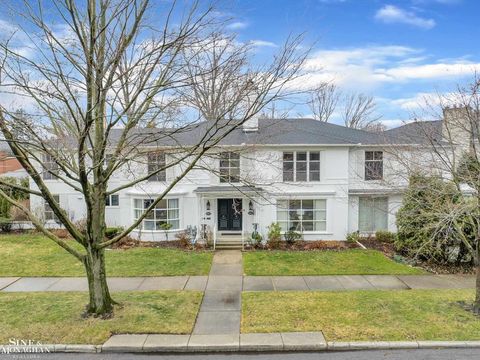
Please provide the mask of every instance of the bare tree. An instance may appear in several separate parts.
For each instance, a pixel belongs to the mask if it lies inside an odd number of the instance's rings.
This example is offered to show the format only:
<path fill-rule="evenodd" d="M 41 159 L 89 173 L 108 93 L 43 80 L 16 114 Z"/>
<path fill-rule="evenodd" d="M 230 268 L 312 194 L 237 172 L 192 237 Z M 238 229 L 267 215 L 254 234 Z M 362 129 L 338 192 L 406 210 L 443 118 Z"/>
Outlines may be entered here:
<path fill-rule="evenodd" d="M 421 112 L 416 114 L 414 122 L 406 126 L 403 139 L 396 139 L 404 143 L 420 143 L 420 147 L 392 147 L 389 151 L 410 174 L 419 174 L 436 177 L 449 186 L 453 186 L 456 191 L 445 192 L 446 187 L 431 187 L 427 189 L 420 189 L 424 192 L 429 191 L 433 205 L 427 215 L 424 209 L 422 216 L 431 219 L 425 231 L 429 237 L 423 247 L 432 246 L 436 248 L 451 246 L 452 239 L 461 244 L 461 249 L 465 249 L 473 259 L 476 270 L 476 295 L 472 310 L 480 314 L 480 142 L 480 78 L 476 74 L 472 82 L 465 86 L 458 86 L 455 92 L 425 98 L 423 104 L 419 104 Z M 410 206 L 407 210 L 412 212 L 414 219 L 417 210 L 413 204 L 421 200 L 414 198 L 408 198 Z M 441 127 L 435 125 L 439 122 L 417 120 L 427 115 L 436 118 L 442 118 Z M 423 202 L 418 204 L 418 210 L 425 206 Z M 416 192 L 412 191 L 414 197 Z"/>
<path fill-rule="evenodd" d="M 322 83 L 310 92 L 310 98 L 308 102 L 308 105 L 315 118 L 320 121 L 327 122 L 329 121 L 336 108 L 340 98 L 341 94 L 337 87 L 334 83 Z"/>
<path fill-rule="evenodd" d="M 193 47 L 183 49 L 183 55 L 186 60 L 183 69 L 185 76 L 191 80 L 191 86 L 179 89 L 180 96 L 184 98 L 187 104 L 198 110 L 204 119 L 211 120 L 225 118 L 235 118 L 238 114 L 234 112 L 243 110 L 236 105 L 233 109 L 231 104 L 238 104 L 240 99 L 245 99 L 253 89 L 251 80 L 249 77 L 250 73 L 246 69 L 251 65 L 249 59 L 250 44 L 239 43 L 234 35 L 226 35 L 222 33 L 213 33 L 210 37 L 199 42 Z"/>
<path fill-rule="evenodd" d="M 362 129 L 370 127 L 382 117 L 375 115 L 376 108 L 376 104 L 373 97 L 360 93 L 358 94 L 351 94 L 344 97 L 343 118 L 345 126 L 351 128 Z"/>
<path fill-rule="evenodd" d="M 216 43 L 210 41 L 219 26 L 211 15 L 211 7 L 195 2 L 187 9 L 165 2 L 158 2 L 155 8 L 146 0 L 89 0 L 84 2 L 52 1 L 47 18 L 41 3 L 24 2 L 25 11 L 18 13 L 18 29 L 30 42 L 31 52 L 20 52 L 14 43 L 15 35 L 0 44 L 1 55 L 0 91 L 31 102 L 21 117 L 10 105 L 1 105 L 0 129 L 14 154 L 33 180 L 30 188 L 15 185 L 15 189 L 43 198 L 63 226 L 81 246 L 81 250 L 58 237 L 31 211 L 0 189 L 0 194 L 28 216 L 37 229 L 84 264 L 88 280 L 90 298 L 86 313 L 98 316 L 112 315 L 114 302 L 107 286 L 104 254 L 105 248 L 119 241 L 137 227 L 174 186 L 188 174 L 210 150 L 214 149 L 229 134 L 258 113 L 269 103 L 286 95 L 286 85 L 295 77 L 307 54 L 298 52 L 301 36 L 289 39 L 270 63 L 260 66 L 243 66 L 247 58 L 232 56 L 212 68 L 200 69 L 195 60 L 207 58 Z M 116 237 L 105 240 L 105 203 L 109 195 L 142 183 L 169 168 L 181 164 L 180 171 L 173 179 L 166 181 L 164 190 L 153 198 L 143 213 Z M 203 75 L 212 79 L 217 69 L 227 69 L 243 80 L 233 82 L 238 93 L 221 95 L 217 83 L 210 82 L 203 99 L 209 99 L 209 105 L 200 107 L 207 121 L 200 121 L 196 118 L 171 118 L 171 109 L 177 105 L 178 89 L 191 89 L 193 95 Z M 47 179 L 53 179 L 82 195 L 85 208 L 85 228 L 80 227 L 57 202 L 48 185 Z M 146 159 L 146 148 L 174 148 L 175 158 L 146 173 L 132 171 L 120 185 L 110 182 L 113 175 Z M 238 118 L 224 121 L 224 113 L 235 114 Z M 50 20 L 53 15 L 57 21 L 54 29 Z M 149 22 L 146 13 L 155 18 Z"/>

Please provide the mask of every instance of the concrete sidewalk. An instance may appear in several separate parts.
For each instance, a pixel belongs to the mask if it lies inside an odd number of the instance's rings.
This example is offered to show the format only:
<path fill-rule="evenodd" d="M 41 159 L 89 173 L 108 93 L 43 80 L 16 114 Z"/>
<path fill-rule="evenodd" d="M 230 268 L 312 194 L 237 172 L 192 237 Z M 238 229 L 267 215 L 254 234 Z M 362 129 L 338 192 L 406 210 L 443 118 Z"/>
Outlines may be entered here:
<path fill-rule="evenodd" d="M 209 276 L 177 276 L 155 277 L 112 277 L 107 280 L 112 291 L 176 290 L 219 291 L 223 291 L 226 297 L 232 297 L 228 293 L 243 291 L 288 291 L 292 290 L 315 291 L 350 290 L 366 290 L 387 289 L 391 290 L 412 289 L 452 289 L 475 288 L 475 275 L 345 275 L 323 276 L 242 276 L 241 263 L 238 258 L 231 264 L 223 263 L 228 259 L 232 260 L 234 254 L 222 255 L 219 251 Z M 70 277 L 0 277 L 0 291 L 7 292 L 64 291 L 88 291 L 86 278 Z"/>
<path fill-rule="evenodd" d="M 222 339 L 228 342 L 238 339 L 240 332 L 241 310 L 241 293 L 243 288 L 242 267 L 242 255 L 240 251 L 234 250 L 228 251 L 219 251 L 215 253 L 212 266 L 205 290 L 203 299 L 189 343 L 204 343 L 208 339 L 212 339 L 211 335 L 222 336 Z"/>

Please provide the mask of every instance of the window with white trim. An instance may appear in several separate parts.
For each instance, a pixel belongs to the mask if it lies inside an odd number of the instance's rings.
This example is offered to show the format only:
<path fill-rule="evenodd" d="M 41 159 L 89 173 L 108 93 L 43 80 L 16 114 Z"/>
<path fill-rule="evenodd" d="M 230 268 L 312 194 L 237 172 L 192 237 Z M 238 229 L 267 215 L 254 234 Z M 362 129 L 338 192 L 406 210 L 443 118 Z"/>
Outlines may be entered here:
<path fill-rule="evenodd" d="M 165 158 L 165 152 L 152 152 L 147 154 L 147 162 L 148 174 L 152 174 L 148 179 L 148 181 L 166 181 L 166 169 L 160 170 L 165 167 L 166 163 Z"/>
<path fill-rule="evenodd" d="M 59 168 L 58 164 L 55 160 L 53 156 L 50 154 L 44 154 L 42 158 L 43 162 L 43 172 L 42 176 L 44 180 L 52 180 L 56 179 L 58 174 Z"/>
<path fill-rule="evenodd" d="M 295 182 L 320 181 L 320 152 L 316 151 L 295 151 L 291 152 L 283 152 L 283 182 L 291 181 Z"/>
<path fill-rule="evenodd" d="M 364 232 L 372 233 L 378 230 L 388 230 L 388 197 L 359 197 L 359 231 Z"/>
<path fill-rule="evenodd" d="M 220 174 L 220 183 L 233 183 L 240 182 L 240 154 L 233 152 L 224 152 L 220 154 L 219 170 Z"/>
<path fill-rule="evenodd" d="M 303 199 L 301 200 L 277 200 L 277 220 L 283 231 L 293 230 L 298 232 L 305 231 L 326 231 L 326 199 Z"/>
<path fill-rule="evenodd" d="M 383 180 L 383 151 L 365 151 L 365 180 Z"/>
<path fill-rule="evenodd" d="M 179 199 L 163 199 L 155 206 L 154 210 L 150 211 L 139 226 L 139 229 L 144 230 L 163 230 L 161 225 L 167 223 L 172 225 L 171 230 L 179 229 L 180 225 L 179 218 Z M 153 199 L 134 199 L 134 216 L 135 220 L 141 217 L 153 202 Z"/>
<path fill-rule="evenodd" d="M 44 216 L 46 221 L 52 221 L 59 222 L 59 220 L 50 205 L 45 199 L 44 201 Z M 59 195 L 52 195 L 56 203 L 59 203 L 60 201 Z"/>
<path fill-rule="evenodd" d="M 106 197 L 106 207 L 118 207 L 119 205 L 119 195 L 117 194 L 111 194 Z"/>

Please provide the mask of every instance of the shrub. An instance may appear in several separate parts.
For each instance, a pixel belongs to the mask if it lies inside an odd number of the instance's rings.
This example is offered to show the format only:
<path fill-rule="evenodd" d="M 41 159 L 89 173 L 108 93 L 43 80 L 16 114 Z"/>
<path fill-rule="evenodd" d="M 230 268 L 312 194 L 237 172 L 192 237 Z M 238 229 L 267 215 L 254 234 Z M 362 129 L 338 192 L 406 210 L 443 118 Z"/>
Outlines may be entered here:
<path fill-rule="evenodd" d="M 268 228 L 268 246 L 273 249 L 279 248 L 280 247 L 281 239 L 281 228 L 279 224 L 277 223 L 272 223 Z"/>
<path fill-rule="evenodd" d="M 123 229 L 122 227 L 107 227 L 105 231 L 105 235 L 108 239 L 112 239 L 116 236 L 120 234 Z"/>
<path fill-rule="evenodd" d="M 190 247 L 191 245 L 191 239 L 190 234 L 185 231 L 184 231 L 177 233 L 175 236 L 177 240 L 178 240 L 181 247 L 186 248 Z"/>
<path fill-rule="evenodd" d="M 286 242 L 291 245 L 295 243 L 296 241 L 301 239 L 302 237 L 301 233 L 297 232 L 294 230 L 290 230 L 286 232 L 285 231 L 284 237 Z"/>
<path fill-rule="evenodd" d="M 408 188 L 404 194 L 401 207 L 397 213 L 397 224 L 398 232 L 394 243 L 396 250 L 406 257 L 442 263 L 473 263 L 473 258 L 462 238 L 474 247 L 476 231 L 472 225 L 471 216 L 471 211 L 468 210 L 473 199 L 465 198 L 452 182 L 447 182 L 438 177 L 415 174 L 410 179 Z"/>
<path fill-rule="evenodd" d="M 263 239 L 262 235 L 256 231 L 254 233 L 253 231 L 250 237 L 250 242 L 253 247 L 256 247 L 260 245 Z"/>
<path fill-rule="evenodd" d="M 12 228 L 12 220 L 8 218 L 0 218 L 0 230 L 3 232 L 7 233 L 11 232 Z"/>
<path fill-rule="evenodd" d="M 349 243 L 355 243 L 361 239 L 360 233 L 357 230 L 356 232 L 348 233 L 346 236 L 346 241 Z"/>
<path fill-rule="evenodd" d="M 392 232 L 384 230 L 377 230 L 375 234 L 375 239 L 380 242 L 389 243 L 394 243 L 396 236 L 396 234 Z"/>

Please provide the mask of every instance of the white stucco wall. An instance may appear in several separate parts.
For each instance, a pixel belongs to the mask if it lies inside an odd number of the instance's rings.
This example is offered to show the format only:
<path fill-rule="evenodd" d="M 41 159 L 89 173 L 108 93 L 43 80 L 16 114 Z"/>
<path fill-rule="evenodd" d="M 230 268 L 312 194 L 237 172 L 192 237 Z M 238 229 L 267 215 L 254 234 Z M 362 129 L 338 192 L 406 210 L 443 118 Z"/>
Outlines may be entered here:
<path fill-rule="evenodd" d="M 253 223 L 259 223 L 259 232 L 265 237 L 271 223 L 277 221 L 276 202 L 280 199 L 325 199 L 327 208 L 327 229 L 322 232 L 305 232 L 304 236 L 305 240 L 344 240 L 347 233 L 358 229 L 358 196 L 349 195 L 350 189 L 372 189 L 376 191 L 388 190 L 390 187 L 381 182 L 363 181 L 363 155 L 366 148 L 342 146 L 312 146 L 306 147 L 284 146 L 282 147 L 264 147 L 248 148 L 241 159 L 241 172 L 248 185 L 255 185 L 263 190 L 261 195 L 254 194 L 251 199 L 246 194 L 199 194 L 195 191 L 198 187 L 221 186 L 231 188 L 231 184 L 220 184 L 216 171 L 218 167 L 218 160 L 207 157 L 169 192 L 167 198 L 179 198 L 180 229 L 169 231 L 169 239 L 174 239 L 176 233 L 189 226 L 197 226 L 200 231 L 200 224 L 208 224 L 212 230 L 217 222 L 217 207 L 216 198 L 221 197 L 243 197 L 243 229 L 248 233 L 253 230 Z M 133 187 L 119 191 L 119 206 L 106 208 L 106 221 L 109 226 L 130 226 L 134 220 L 133 198 L 154 198 L 165 190 L 166 186 L 180 173 L 185 164 L 181 164 L 167 170 L 167 182 L 143 182 Z M 312 182 L 282 182 L 282 157 L 283 151 L 320 151 L 320 181 Z M 60 204 L 74 221 L 85 219 L 85 207 L 80 193 L 75 192 L 68 186 L 57 180 L 46 181 L 52 193 L 60 195 Z M 117 171 L 109 185 L 109 189 L 113 189 L 139 176 L 143 176 L 147 173 L 146 160 L 132 164 Z M 147 240 L 165 240 L 165 231 L 141 231 L 134 230 L 131 236 Z M 395 227 L 394 207 L 401 201 L 401 197 L 390 195 L 389 229 L 394 231 Z M 31 208 L 43 212 L 43 199 L 32 195 Z M 248 215 L 248 203 L 252 200 L 256 214 Z M 206 216 L 206 198 L 210 198 L 211 214 Z M 173 161 L 174 156 L 167 156 L 167 161 Z"/>

